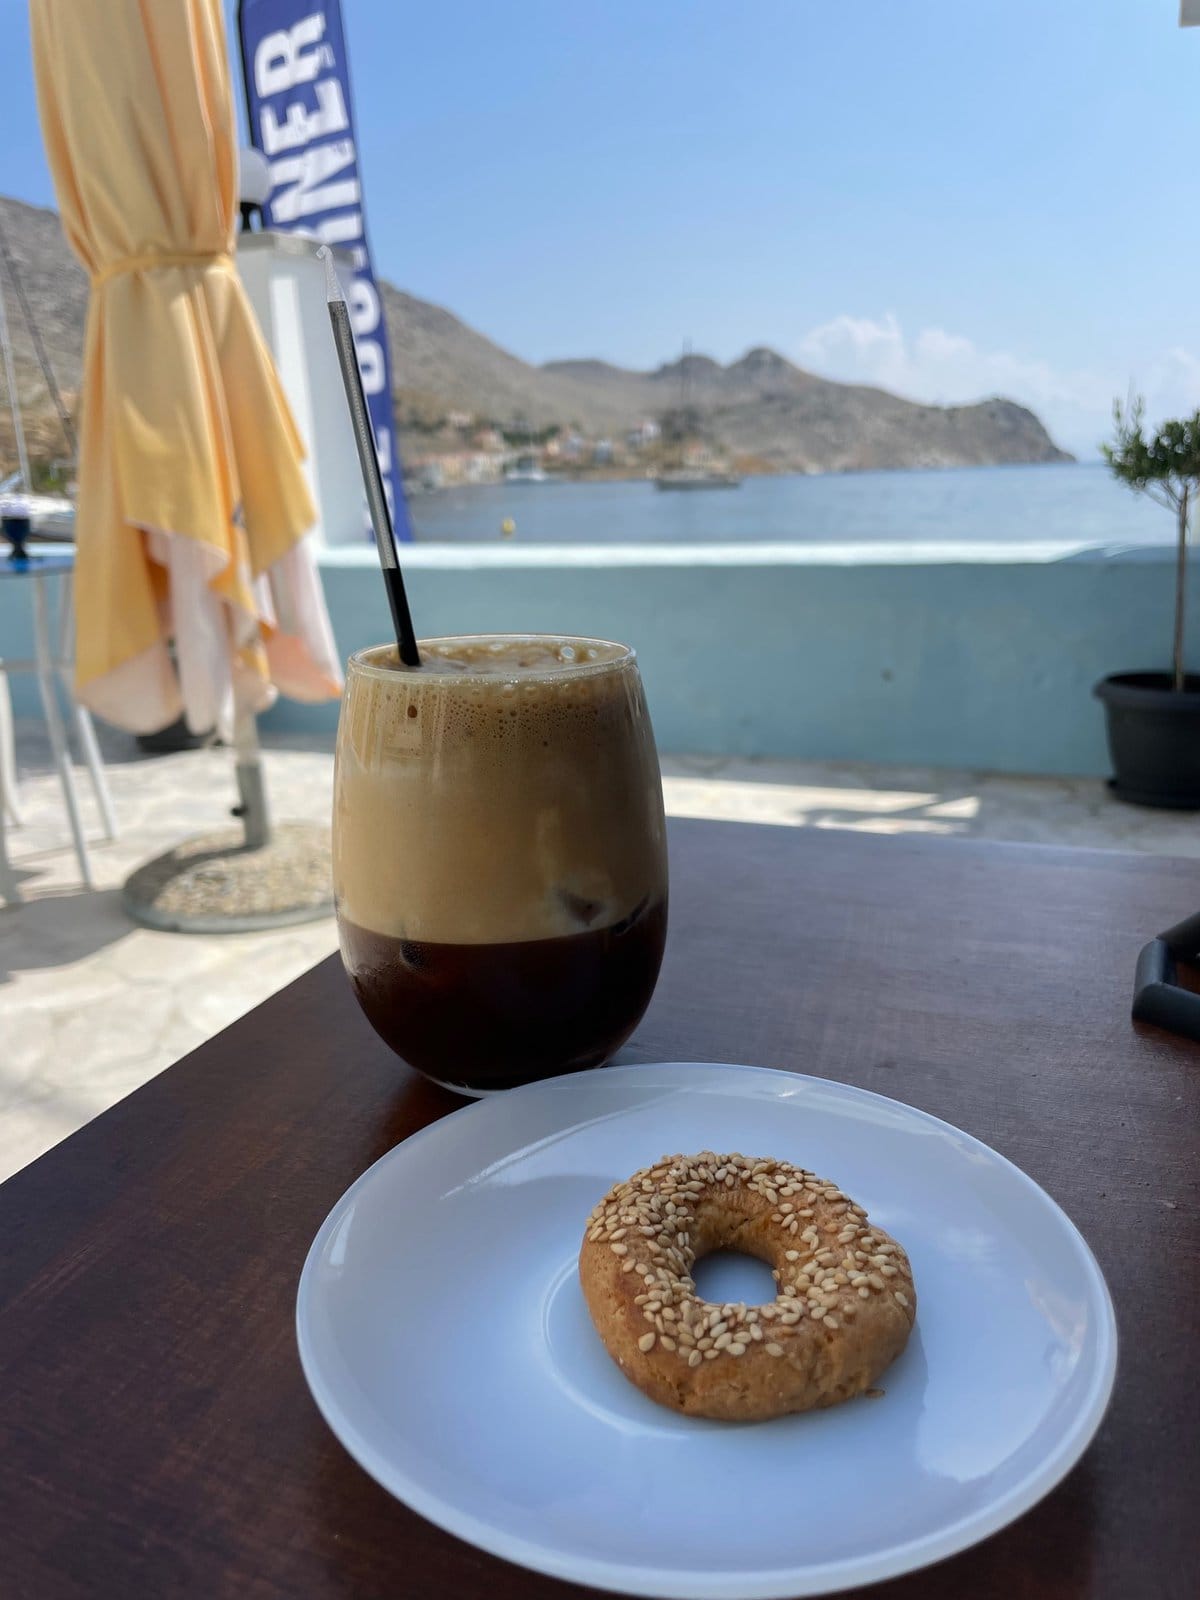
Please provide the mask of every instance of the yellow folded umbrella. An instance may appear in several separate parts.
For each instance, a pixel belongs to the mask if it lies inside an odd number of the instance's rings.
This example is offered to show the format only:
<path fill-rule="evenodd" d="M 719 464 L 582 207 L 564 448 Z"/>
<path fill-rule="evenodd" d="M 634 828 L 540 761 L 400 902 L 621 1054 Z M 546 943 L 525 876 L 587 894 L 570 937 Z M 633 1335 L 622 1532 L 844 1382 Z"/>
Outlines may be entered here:
<path fill-rule="evenodd" d="M 303 446 L 233 263 L 236 173 L 232 95 L 221 0 L 35 0 L 31 15 L 42 130 L 68 239 L 92 278 L 84 366 L 77 522 L 77 685 L 80 699 L 117 725 L 141 732 L 167 725 L 184 710 L 194 728 L 268 705 L 277 686 L 297 699 L 326 699 L 340 693 L 340 672 L 314 568 L 299 543 L 316 518 L 302 470 Z"/>

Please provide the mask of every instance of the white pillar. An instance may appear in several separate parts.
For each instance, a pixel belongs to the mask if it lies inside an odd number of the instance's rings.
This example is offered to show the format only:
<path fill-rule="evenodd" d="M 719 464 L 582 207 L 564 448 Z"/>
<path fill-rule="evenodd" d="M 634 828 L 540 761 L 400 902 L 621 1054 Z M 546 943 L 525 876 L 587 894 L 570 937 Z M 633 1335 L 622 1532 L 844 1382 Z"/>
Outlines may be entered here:
<path fill-rule="evenodd" d="M 317 541 L 329 545 L 364 544 L 370 539 L 353 436 L 326 305 L 323 265 L 316 258 L 317 242 L 295 235 L 269 231 L 238 235 L 237 267 L 273 357 L 307 451 L 306 474 L 318 510 Z"/>

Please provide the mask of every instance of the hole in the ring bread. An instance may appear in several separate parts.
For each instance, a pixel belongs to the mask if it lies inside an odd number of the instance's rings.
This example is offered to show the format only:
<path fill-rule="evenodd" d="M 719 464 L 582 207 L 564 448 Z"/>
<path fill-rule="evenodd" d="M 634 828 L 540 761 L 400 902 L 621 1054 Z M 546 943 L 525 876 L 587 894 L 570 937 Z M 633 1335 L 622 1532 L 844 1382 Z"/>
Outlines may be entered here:
<path fill-rule="evenodd" d="M 691 1273 L 701 1300 L 721 1304 L 742 1302 L 748 1305 L 766 1304 L 776 1299 L 778 1288 L 767 1263 L 753 1256 L 732 1250 L 717 1250 L 706 1255 L 695 1263 Z"/>

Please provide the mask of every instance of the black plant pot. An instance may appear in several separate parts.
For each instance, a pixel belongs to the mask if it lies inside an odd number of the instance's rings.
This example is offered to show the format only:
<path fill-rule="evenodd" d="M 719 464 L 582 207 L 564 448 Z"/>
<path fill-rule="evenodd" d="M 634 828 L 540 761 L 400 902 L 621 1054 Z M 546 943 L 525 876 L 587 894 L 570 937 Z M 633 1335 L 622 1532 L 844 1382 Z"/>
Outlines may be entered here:
<path fill-rule="evenodd" d="M 1200 675 L 1187 675 L 1183 691 L 1174 690 L 1171 675 L 1164 672 L 1135 672 L 1112 675 L 1100 681 L 1093 691 L 1105 706 L 1109 749 L 1115 775 L 1110 786 L 1116 797 L 1135 804 L 1170 809 L 1200 809 Z"/>

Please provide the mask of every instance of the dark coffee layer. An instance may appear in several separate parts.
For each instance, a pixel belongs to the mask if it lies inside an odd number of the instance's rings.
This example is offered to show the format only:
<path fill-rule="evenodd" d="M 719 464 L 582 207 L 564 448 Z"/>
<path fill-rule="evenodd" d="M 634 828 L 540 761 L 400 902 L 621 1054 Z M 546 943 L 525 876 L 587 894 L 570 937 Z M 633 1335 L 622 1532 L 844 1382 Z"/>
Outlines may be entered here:
<path fill-rule="evenodd" d="M 639 1021 L 653 992 L 665 944 L 666 904 L 662 900 L 643 904 L 620 923 L 591 931 L 515 943 L 454 945 L 404 940 L 366 930 L 340 915 L 339 930 L 343 960 L 365 1015 L 386 1043 L 413 1067 L 442 1082 L 471 1091 L 486 1091 L 600 1065 L 618 1049 Z"/>

